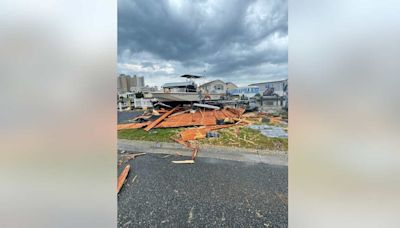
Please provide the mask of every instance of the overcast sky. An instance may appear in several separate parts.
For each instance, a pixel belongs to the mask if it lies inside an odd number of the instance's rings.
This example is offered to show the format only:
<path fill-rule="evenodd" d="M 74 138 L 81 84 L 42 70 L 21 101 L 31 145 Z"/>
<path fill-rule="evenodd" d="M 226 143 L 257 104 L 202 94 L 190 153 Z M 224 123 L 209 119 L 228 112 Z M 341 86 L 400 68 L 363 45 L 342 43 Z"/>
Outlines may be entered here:
<path fill-rule="evenodd" d="M 288 16 L 286 0 L 260 0 L 256 1 L 248 0 L 216 0 L 212 1 L 200 0 L 185 1 L 181 0 L 118 0 L 118 72 L 126 74 L 144 76 L 146 84 L 159 86 L 166 82 L 181 81 L 179 76 L 183 74 L 194 74 L 207 76 L 201 82 L 219 79 L 242 86 L 275 78 L 287 78 Z"/>

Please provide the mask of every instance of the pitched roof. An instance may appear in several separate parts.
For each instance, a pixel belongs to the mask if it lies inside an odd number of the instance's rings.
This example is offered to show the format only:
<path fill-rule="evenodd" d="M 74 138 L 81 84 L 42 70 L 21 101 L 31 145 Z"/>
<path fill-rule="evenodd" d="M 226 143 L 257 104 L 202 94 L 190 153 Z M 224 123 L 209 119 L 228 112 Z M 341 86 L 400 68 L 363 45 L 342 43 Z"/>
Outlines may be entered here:
<path fill-rule="evenodd" d="M 202 87 L 206 85 L 210 84 L 217 81 L 224 83 L 222 80 L 216 79 L 218 80 L 215 80 L 205 83 L 199 86 Z"/>
<path fill-rule="evenodd" d="M 227 82 L 224 84 L 228 85 L 229 84 L 233 85 L 237 87 L 237 85 L 231 82 Z"/>

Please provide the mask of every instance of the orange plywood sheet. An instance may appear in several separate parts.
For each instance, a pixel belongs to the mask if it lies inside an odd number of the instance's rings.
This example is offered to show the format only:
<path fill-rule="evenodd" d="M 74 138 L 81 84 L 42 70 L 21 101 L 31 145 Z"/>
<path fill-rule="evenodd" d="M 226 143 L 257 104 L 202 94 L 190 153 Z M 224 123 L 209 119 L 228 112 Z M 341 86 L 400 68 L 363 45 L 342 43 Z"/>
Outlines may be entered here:
<path fill-rule="evenodd" d="M 200 128 L 189 129 L 185 130 L 180 133 L 182 142 L 183 141 L 187 141 L 192 140 L 201 139 L 206 137 L 206 133 L 210 131 L 215 130 L 232 127 L 233 126 L 238 126 L 235 124 L 229 124 L 227 125 L 219 125 L 211 126 Z"/>
<path fill-rule="evenodd" d="M 186 113 L 170 117 L 166 119 L 158 125 L 155 127 L 160 128 L 176 127 L 193 126 L 202 126 L 202 125 L 206 126 L 215 125 L 216 123 L 216 119 L 212 112 L 210 111 L 206 111 L 208 112 L 201 112 L 203 113 L 198 112 L 191 114 L 193 113 Z"/>
<path fill-rule="evenodd" d="M 216 120 L 221 119 L 239 117 L 239 115 L 231 112 L 227 110 L 198 110 L 194 113 L 184 113 L 166 118 L 166 119 L 157 125 L 156 128 L 180 127 L 191 126 L 212 126 L 216 125 Z"/>
<path fill-rule="evenodd" d="M 226 110 L 235 115 L 237 115 L 234 117 L 238 117 L 242 115 L 245 111 L 245 109 L 241 108 L 233 108 L 227 107 Z"/>
<path fill-rule="evenodd" d="M 187 141 L 192 140 L 201 139 L 206 137 L 206 133 L 211 130 L 204 128 L 200 128 L 198 129 L 189 129 L 182 132 L 181 133 L 181 137 L 182 141 Z"/>

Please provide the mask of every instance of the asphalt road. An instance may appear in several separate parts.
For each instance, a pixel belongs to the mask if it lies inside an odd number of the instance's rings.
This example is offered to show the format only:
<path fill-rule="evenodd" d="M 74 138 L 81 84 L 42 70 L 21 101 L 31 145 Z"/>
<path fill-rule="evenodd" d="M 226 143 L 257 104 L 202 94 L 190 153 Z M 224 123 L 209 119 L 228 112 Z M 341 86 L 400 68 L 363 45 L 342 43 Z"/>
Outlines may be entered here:
<path fill-rule="evenodd" d="M 129 111 L 117 112 L 117 118 L 118 124 L 125 123 L 129 122 L 127 121 L 134 118 L 138 116 L 143 114 L 143 111 L 139 111 L 133 110 L 135 111 Z"/>
<path fill-rule="evenodd" d="M 282 166 L 257 163 L 231 161 L 208 158 L 197 158 L 195 164 L 173 164 L 171 160 L 184 160 L 188 157 L 178 157 L 174 155 L 148 154 L 144 155 L 123 163 L 119 167 L 119 174 L 127 164 L 131 164 L 131 170 L 124 185 L 121 190 L 118 197 L 118 227 L 287 227 L 288 222 L 287 195 L 287 166 Z"/>

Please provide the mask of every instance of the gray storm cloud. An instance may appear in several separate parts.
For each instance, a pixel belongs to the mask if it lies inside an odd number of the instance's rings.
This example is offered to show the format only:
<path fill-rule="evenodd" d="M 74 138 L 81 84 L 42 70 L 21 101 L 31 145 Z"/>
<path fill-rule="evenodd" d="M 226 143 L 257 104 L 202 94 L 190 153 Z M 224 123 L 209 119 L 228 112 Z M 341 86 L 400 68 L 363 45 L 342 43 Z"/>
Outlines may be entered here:
<path fill-rule="evenodd" d="M 287 78 L 287 61 L 288 23 L 287 1 L 266 0 L 262 1 L 237 1 L 233 0 L 205 1 L 190 1 L 172 0 L 168 1 L 130 0 L 118 0 L 118 69 L 120 73 L 143 75 L 149 84 L 160 85 L 160 80 L 175 81 L 177 76 L 188 73 L 206 75 L 208 80 L 219 79 L 236 83 L 242 85 L 258 82 L 271 78 Z"/>

